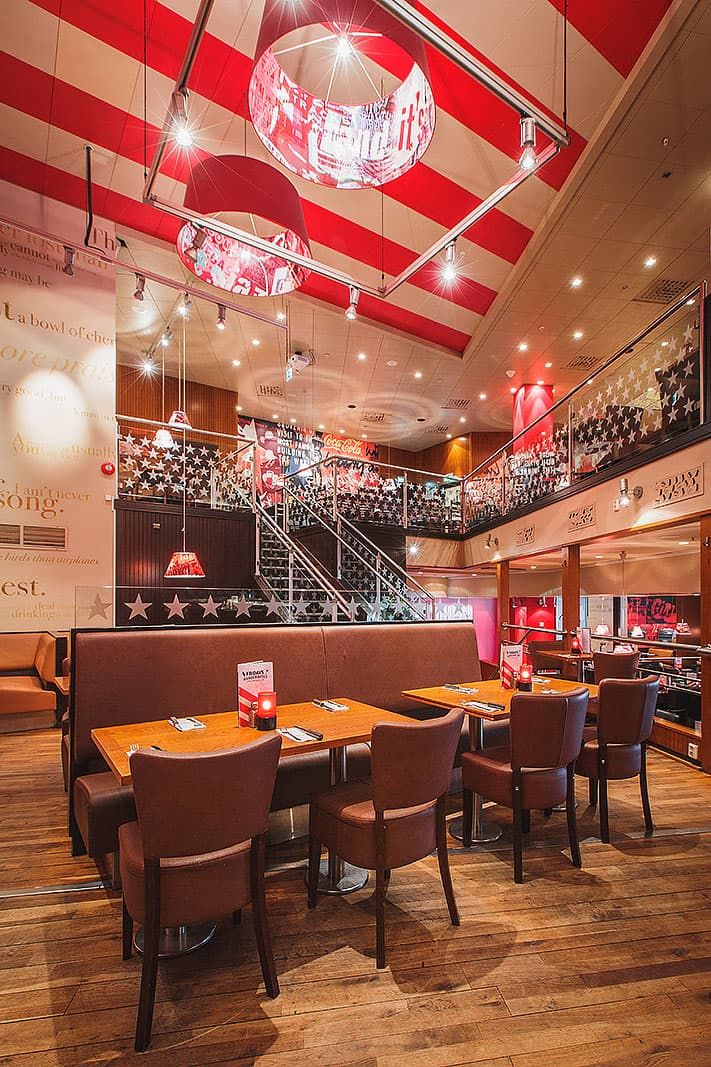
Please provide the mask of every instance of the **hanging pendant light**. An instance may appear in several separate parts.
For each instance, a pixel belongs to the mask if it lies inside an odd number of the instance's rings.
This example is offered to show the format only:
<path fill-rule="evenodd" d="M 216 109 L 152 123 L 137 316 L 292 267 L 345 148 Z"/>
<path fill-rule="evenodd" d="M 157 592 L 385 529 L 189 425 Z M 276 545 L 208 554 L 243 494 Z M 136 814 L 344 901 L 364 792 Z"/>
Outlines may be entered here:
<path fill-rule="evenodd" d="M 153 439 L 153 445 L 157 448 L 167 451 L 174 447 L 174 440 L 169 430 L 165 426 L 158 428 Z M 165 348 L 161 345 L 161 420 L 165 421 Z"/>
<path fill-rule="evenodd" d="M 183 474 L 182 483 L 182 550 L 174 551 L 164 574 L 165 579 L 205 578 L 205 574 L 197 553 L 186 548 L 186 514 L 187 480 L 186 445 L 185 430 L 191 428 L 186 414 L 182 411 L 176 409 L 171 416 L 169 423 L 182 429 Z M 182 355 L 179 351 L 178 378 L 178 402 L 187 407 L 186 396 L 186 316 L 184 316 L 182 327 Z M 181 422 L 173 421 L 176 416 L 185 419 Z"/>
<path fill-rule="evenodd" d="M 246 296 L 279 296 L 298 289 L 310 274 L 310 269 L 288 262 L 278 254 L 282 247 L 306 257 L 311 255 L 301 202 L 296 189 L 284 175 L 268 163 L 246 156 L 212 156 L 193 167 L 188 180 L 184 201 L 185 207 L 203 217 L 227 213 L 242 213 L 258 218 L 282 228 L 278 233 L 265 238 L 273 247 L 273 252 L 257 249 L 210 228 L 209 224 L 198 226 L 187 222 L 179 231 L 176 246 L 179 259 L 195 276 L 207 283 L 230 292 Z"/>
<path fill-rule="evenodd" d="M 372 0 L 299 0 L 298 4 L 275 0 L 266 0 L 249 84 L 248 103 L 253 126 L 262 143 L 279 162 L 306 180 L 327 186 L 354 189 L 378 187 L 406 173 L 420 159 L 434 136 L 435 105 L 430 83 L 424 40 Z M 328 84 L 324 97 L 317 96 L 287 74 L 280 60 L 290 52 L 301 77 L 312 55 L 314 78 L 322 77 L 325 61 Z M 385 70 L 392 66 L 394 52 L 396 67 L 408 70 L 403 80 L 387 95 L 375 84 L 366 64 L 375 64 Z M 357 103 L 342 103 L 332 100 L 332 91 L 354 83 L 356 76 L 367 88 L 367 99 Z M 311 27 L 318 27 L 319 35 L 314 37 Z"/>

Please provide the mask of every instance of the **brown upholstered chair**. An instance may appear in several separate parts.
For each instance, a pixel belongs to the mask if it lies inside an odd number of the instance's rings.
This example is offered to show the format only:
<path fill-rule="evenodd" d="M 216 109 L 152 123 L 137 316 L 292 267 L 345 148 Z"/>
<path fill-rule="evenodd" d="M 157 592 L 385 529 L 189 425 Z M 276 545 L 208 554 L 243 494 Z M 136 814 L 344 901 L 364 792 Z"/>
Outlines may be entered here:
<path fill-rule="evenodd" d="M 130 759 L 138 820 L 119 827 L 121 873 L 123 886 L 123 959 L 130 959 L 134 921 L 144 925 L 144 950 L 135 1044 L 137 1052 L 148 1047 L 151 1034 L 161 928 L 193 924 L 231 915 L 236 919 L 243 905 L 252 902 L 257 944 L 266 990 L 270 997 L 277 997 L 279 990 L 268 929 L 264 888 L 264 855 L 269 811 L 281 746 L 281 737 L 273 734 L 235 749 L 210 754 L 180 755 L 138 750 Z"/>
<path fill-rule="evenodd" d="M 593 654 L 594 681 L 597 686 L 605 679 L 632 679 L 636 677 L 640 656 L 640 651 L 620 653 L 598 651 Z"/>
<path fill-rule="evenodd" d="M 463 721 L 462 711 L 452 711 L 439 719 L 399 724 L 383 723 L 374 725 L 371 740 L 372 779 L 344 782 L 311 797 L 309 857 L 309 908 L 315 908 L 321 848 L 323 844 L 344 860 L 376 872 L 376 960 L 378 969 L 385 966 L 385 897 L 391 870 L 411 864 L 437 850 L 440 874 L 452 925 L 460 925 L 449 869 L 445 821 L 447 792 Z"/>
<path fill-rule="evenodd" d="M 585 729 L 582 748 L 576 764 L 576 773 L 589 778 L 590 804 L 597 804 L 599 788 L 599 810 L 601 841 L 609 842 L 607 782 L 639 776 L 646 833 L 651 835 L 654 829 L 649 799 L 646 768 L 646 745 L 652 729 L 659 685 L 658 677 L 639 679 L 605 679 L 600 683 L 597 725 Z"/>
<path fill-rule="evenodd" d="M 472 846 L 473 792 L 513 809 L 514 881 L 523 883 L 522 835 L 532 809 L 547 810 L 566 802 L 569 840 L 573 865 L 582 866 L 577 834 L 574 788 L 574 766 L 582 740 L 589 693 L 582 687 L 565 695 L 551 695 L 518 693 L 513 696 L 510 709 L 510 745 L 462 754 L 462 767 L 465 847 Z"/>

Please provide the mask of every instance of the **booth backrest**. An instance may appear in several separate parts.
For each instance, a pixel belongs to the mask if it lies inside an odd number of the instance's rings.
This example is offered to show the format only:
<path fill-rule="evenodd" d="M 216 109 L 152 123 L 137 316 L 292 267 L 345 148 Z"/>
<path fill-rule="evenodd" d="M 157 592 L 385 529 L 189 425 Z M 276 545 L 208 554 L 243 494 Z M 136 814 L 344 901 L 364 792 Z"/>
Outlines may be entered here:
<path fill-rule="evenodd" d="M 0 672 L 25 671 L 31 671 L 34 667 L 40 637 L 45 636 L 38 633 L 3 633 L 0 637 Z"/>
<path fill-rule="evenodd" d="M 448 682 L 478 681 L 481 675 L 475 628 L 471 622 L 451 623 L 376 624 L 367 626 L 343 625 L 323 627 L 329 692 L 333 697 L 346 696 L 395 712 L 418 715 L 423 714 L 423 705 L 402 697 L 402 690 L 428 687 Z"/>
<path fill-rule="evenodd" d="M 39 637 L 34 660 L 34 667 L 37 672 L 44 683 L 52 684 L 57 674 L 57 654 L 56 641 L 55 637 L 47 633 L 43 633 Z"/>
<path fill-rule="evenodd" d="M 98 756 L 90 737 L 92 728 L 154 720 L 182 714 L 200 715 L 236 709 L 236 664 L 261 659 L 273 662 L 275 687 L 280 704 L 329 696 L 350 696 L 396 712 L 420 712 L 423 707 L 402 699 L 401 690 L 451 681 L 460 682 L 481 678 L 474 626 L 471 622 L 423 624 L 245 627 L 207 629 L 74 631 L 72 668 L 72 758 L 76 773 Z"/>

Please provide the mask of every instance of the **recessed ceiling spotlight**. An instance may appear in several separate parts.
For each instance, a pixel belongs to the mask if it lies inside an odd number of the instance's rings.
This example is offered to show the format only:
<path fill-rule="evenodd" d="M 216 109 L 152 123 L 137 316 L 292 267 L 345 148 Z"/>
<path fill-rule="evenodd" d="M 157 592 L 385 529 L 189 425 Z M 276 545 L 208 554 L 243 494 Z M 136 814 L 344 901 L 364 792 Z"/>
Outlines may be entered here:
<path fill-rule="evenodd" d="M 451 432 L 446 435 L 446 439 L 451 440 L 452 436 Z"/>
<path fill-rule="evenodd" d="M 570 284 L 571 288 L 578 288 L 582 286 L 583 282 L 582 277 L 576 275 L 571 279 Z"/>
<path fill-rule="evenodd" d="M 552 361 L 547 361 L 544 365 L 546 369 L 548 369 L 552 368 L 553 364 Z"/>
<path fill-rule="evenodd" d="M 573 339 L 578 340 L 582 339 L 583 335 L 583 331 L 579 329 L 576 329 L 573 334 Z"/>
<path fill-rule="evenodd" d="M 511 394 L 515 394 L 517 392 L 517 388 L 516 386 L 512 386 L 511 388 L 510 386 L 510 392 Z"/>
<path fill-rule="evenodd" d="M 293 417 L 290 418 L 290 423 L 293 424 L 297 423 L 296 422 L 296 419 Z"/>
<path fill-rule="evenodd" d="M 466 422 L 466 418 L 463 416 L 461 416 L 459 420 L 460 422 L 460 423 L 464 424 Z"/>
<path fill-rule="evenodd" d="M 695 299 L 693 298 L 689 298 L 686 302 L 687 306 L 693 306 L 695 303 Z"/>
<path fill-rule="evenodd" d="M 239 412 L 243 411 L 242 410 L 242 406 L 239 404 L 236 405 L 236 410 Z"/>
<path fill-rule="evenodd" d="M 272 418 L 272 419 L 276 421 L 279 417 L 278 413 L 273 413 Z"/>
<path fill-rule="evenodd" d="M 487 399 L 487 394 L 483 392 L 479 394 L 479 399 L 482 401 Z"/>
<path fill-rule="evenodd" d="M 355 409 L 356 407 L 356 405 L 351 403 L 346 406 L 350 409 Z"/>
<path fill-rule="evenodd" d="M 386 365 L 389 367 L 395 367 L 399 364 L 397 360 L 388 360 Z"/>
<path fill-rule="evenodd" d="M 363 434 L 363 439 L 367 440 L 368 436 L 368 434 L 366 433 Z"/>
<path fill-rule="evenodd" d="M 340 427 L 338 432 L 341 434 L 344 434 L 345 432 L 344 428 L 342 427 Z"/>
<path fill-rule="evenodd" d="M 669 343 L 669 341 L 662 341 L 661 343 L 661 347 L 668 347 Z"/>
<path fill-rule="evenodd" d="M 261 342 L 259 338 L 253 338 L 251 344 L 255 347 L 256 347 L 260 346 Z"/>
<path fill-rule="evenodd" d="M 242 362 L 238 359 L 233 359 L 231 364 L 235 367 L 240 367 Z"/>
<path fill-rule="evenodd" d="M 537 379 L 537 385 L 539 386 L 543 386 L 545 383 L 543 379 L 539 379 L 538 381 Z"/>
<path fill-rule="evenodd" d="M 507 369 L 505 373 L 508 378 L 512 378 L 516 375 L 514 374 L 516 373 L 514 369 Z"/>
<path fill-rule="evenodd" d="M 677 545 L 684 546 L 688 546 L 691 542 L 688 540 L 679 540 Z"/>
<path fill-rule="evenodd" d="M 362 362 L 366 360 L 366 354 L 363 352 L 359 352 L 357 356 L 357 359 Z"/>
<path fill-rule="evenodd" d="M 415 379 L 419 379 L 418 380 L 422 378 L 422 372 L 420 371 L 415 371 L 414 374 Z"/>
<path fill-rule="evenodd" d="M 276 316 L 279 321 L 284 321 L 286 317 L 286 316 L 284 311 L 279 311 Z"/>
<path fill-rule="evenodd" d="M 218 330 L 224 331 L 226 328 L 226 308 L 223 304 L 218 304 L 218 316 L 216 326 Z"/>
<path fill-rule="evenodd" d="M 646 257 L 644 261 L 644 266 L 649 269 L 655 266 L 657 262 L 657 258 L 651 254 L 650 256 Z"/>
<path fill-rule="evenodd" d="M 537 565 L 531 565 L 530 569 L 532 570 L 536 570 L 537 569 Z"/>
<path fill-rule="evenodd" d="M 529 346 L 527 342 L 520 342 L 517 347 L 520 352 L 525 352 L 528 350 Z"/>

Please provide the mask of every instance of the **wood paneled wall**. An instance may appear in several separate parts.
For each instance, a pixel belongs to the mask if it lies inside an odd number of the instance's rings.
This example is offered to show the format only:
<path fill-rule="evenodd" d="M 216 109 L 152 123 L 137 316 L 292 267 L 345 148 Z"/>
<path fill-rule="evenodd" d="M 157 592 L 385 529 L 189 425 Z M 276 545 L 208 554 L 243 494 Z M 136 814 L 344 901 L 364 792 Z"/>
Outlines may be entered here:
<path fill-rule="evenodd" d="M 182 512 L 180 507 L 117 500 L 115 504 L 116 516 L 116 586 L 160 588 L 177 586 L 213 588 L 254 588 L 254 520 L 251 514 L 228 512 L 224 513 L 195 508 L 187 510 L 187 547 L 197 552 L 205 572 L 205 579 L 172 581 L 164 579 L 163 575 L 172 553 L 182 547 Z"/>
<path fill-rule="evenodd" d="M 467 474 L 497 450 L 505 445 L 510 438 L 509 432 L 472 432 L 416 452 L 385 445 L 380 445 L 380 457 L 383 462 L 445 474 L 451 474 L 461 477 Z"/>
<path fill-rule="evenodd" d="M 166 422 L 171 413 L 178 405 L 178 378 L 165 376 L 165 409 L 162 411 L 162 384 L 160 375 L 149 377 L 138 368 L 129 366 L 117 365 L 116 408 L 117 413 L 134 417 Z M 187 413 L 194 428 L 233 435 L 237 434 L 237 411 L 238 395 L 236 391 L 211 386 L 196 382 L 188 381 L 186 391 Z"/>

